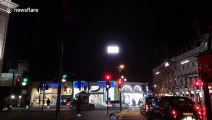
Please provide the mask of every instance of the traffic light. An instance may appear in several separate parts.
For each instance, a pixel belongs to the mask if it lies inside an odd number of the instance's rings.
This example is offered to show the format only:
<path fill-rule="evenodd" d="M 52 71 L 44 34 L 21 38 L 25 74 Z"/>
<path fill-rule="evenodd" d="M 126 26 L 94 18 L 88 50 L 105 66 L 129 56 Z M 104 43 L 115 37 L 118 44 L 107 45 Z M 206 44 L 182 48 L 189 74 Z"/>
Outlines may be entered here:
<path fill-rule="evenodd" d="M 26 86 L 27 85 L 29 80 L 28 81 L 28 77 L 23 77 L 22 80 L 22 86 Z"/>
<path fill-rule="evenodd" d="M 21 84 L 23 86 L 25 86 L 29 84 L 29 75 L 28 71 L 24 71 L 22 75 Z"/>
<path fill-rule="evenodd" d="M 19 78 L 16 78 L 16 86 L 20 86 L 21 78 L 17 77 Z"/>
<path fill-rule="evenodd" d="M 63 74 L 62 78 L 62 82 L 65 82 L 67 79 L 68 75 L 67 74 Z"/>
<path fill-rule="evenodd" d="M 119 79 L 118 82 L 118 89 L 121 89 L 123 81 L 121 80 L 123 79 Z"/>
<path fill-rule="evenodd" d="M 110 84 L 111 76 L 110 74 L 106 74 L 105 76 L 106 84 L 106 88 L 109 89 L 110 88 Z"/>

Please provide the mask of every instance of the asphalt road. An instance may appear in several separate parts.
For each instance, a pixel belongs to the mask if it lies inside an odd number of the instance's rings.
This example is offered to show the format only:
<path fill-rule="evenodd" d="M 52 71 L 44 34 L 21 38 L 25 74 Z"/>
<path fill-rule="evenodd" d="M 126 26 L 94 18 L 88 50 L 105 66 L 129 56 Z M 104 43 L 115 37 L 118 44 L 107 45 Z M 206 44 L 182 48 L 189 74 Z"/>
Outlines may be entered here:
<path fill-rule="evenodd" d="M 99 110 L 85 111 L 81 111 L 81 115 L 83 116 L 79 117 L 78 117 L 74 120 L 109 120 L 109 117 L 110 113 L 115 113 L 116 117 L 117 120 L 146 120 L 146 118 L 142 115 L 140 114 L 139 109 L 140 108 L 128 108 L 130 109 L 126 109 L 121 112 L 118 110 L 120 109 L 112 110 L 110 108 L 109 113 L 107 116 L 107 111 L 105 110 Z"/>
<path fill-rule="evenodd" d="M 123 109 L 122 113 L 121 111 L 120 113 L 119 108 L 115 109 L 111 109 L 109 110 L 109 114 L 107 114 L 107 112 L 106 108 L 100 108 L 92 110 L 83 110 L 79 113 L 83 116 L 77 118 L 76 109 L 71 109 L 73 110 L 62 108 L 64 109 L 60 111 L 60 120 L 109 120 L 109 117 L 110 113 L 115 113 L 117 120 L 146 120 L 146 118 L 141 115 L 139 111 L 139 108 L 133 108 Z M 41 111 L 41 109 L 34 108 L 29 109 L 21 108 L 23 109 L 18 108 L 17 109 L 9 112 L 0 112 L 0 120 L 55 120 L 56 118 L 56 113 L 55 109 L 46 109 L 45 107 L 44 111 Z"/>
<path fill-rule="evenodd" d="M 3 120 L 55 120 L 56 118 L 56 112 L 54 111 L 42 111 L 44 112 L 40 111 L 12 111 L 10 112 L 0 112 L 0 119 Z M 72 110 L 74 111 L 69 110 L 65 110 L 60 112 L 60 116 L 61 120 L 74 120 L 76 117 L 76 111 Z"/>

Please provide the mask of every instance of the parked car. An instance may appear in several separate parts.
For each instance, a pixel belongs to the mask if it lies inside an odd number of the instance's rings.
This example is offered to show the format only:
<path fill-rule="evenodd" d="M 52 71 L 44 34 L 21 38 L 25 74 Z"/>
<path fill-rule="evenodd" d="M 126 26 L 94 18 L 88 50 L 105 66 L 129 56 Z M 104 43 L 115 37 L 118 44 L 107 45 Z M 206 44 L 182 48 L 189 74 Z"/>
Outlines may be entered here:
<path fill-rule="evenodd" d="M 145 115 L 143 116 L 147 116 L 148 114 L 148 110 L 154 106 L 156 106 L 158 102 L 158 98 L 156 97 L 148 96 L 150 97 L 145 97 L 143 102 L 141 103 L 140 104 L 140 113 L 143 114 Z"/>
<path fill-rule="evenodd" d="M 116 100 L 114 101 L 110 101 L 108 106 L 114 108 L 120 107 L 120 101 Z M 129 107 L 129 104 L 125 103 L 122 103 L 122 107 L 126 107 L 125 108 Z"/>
<path fill-rule="evenodd" d="M 147 119 L 150 120 L 156 120 L 154 119 L 161 120 L 202 120 L 202 115 L 200 111 L 198 111 L 194 105 L 194 101 L 193 103 L 192 100 L 186 97 L 176 97 L 164 96 L 159 99 L 159 105 L 154 107 L 150 109 L 149 108 Z"/>

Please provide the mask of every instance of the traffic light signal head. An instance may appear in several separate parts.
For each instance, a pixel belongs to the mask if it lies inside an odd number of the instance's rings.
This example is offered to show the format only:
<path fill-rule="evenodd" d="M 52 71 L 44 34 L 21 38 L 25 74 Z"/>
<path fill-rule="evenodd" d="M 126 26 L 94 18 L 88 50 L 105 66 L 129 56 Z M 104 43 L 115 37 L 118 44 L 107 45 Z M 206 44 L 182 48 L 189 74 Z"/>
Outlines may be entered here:
<path fill-rule="evenodd" d="M 111 76 L 110 74 L 105 74 L 104 78 L 105 78 L 106 81 L 110 81 L 112 77 Z"/>
<path fill-rule="evenodd" d="M 28 77 L 23 77 L 22 80 L 22 86 L 26 86 L 28 83 Z"/>
<path fill-rule="evenodd" d="M 106 88 L 109 89 L 110 87 L 110 81 L 106 81 Z"/>
<path fill-rule="evenodd" d="M 120 89 L 121 88 L 123 83 L 122 79 L 119 79 L 118 82 L 118 88 Z"/>
<path fill-rule="evenodd" d="M 17 77 L 19 78 L 16 78 L 16 86 L 20 86 L 21 78 Z"/>
<path fill-rule="evenodd" d="M 62 78 L 62 82 L 65 82 L 67 79 L 68 75 L 67 74 L 63 74 Z"/>

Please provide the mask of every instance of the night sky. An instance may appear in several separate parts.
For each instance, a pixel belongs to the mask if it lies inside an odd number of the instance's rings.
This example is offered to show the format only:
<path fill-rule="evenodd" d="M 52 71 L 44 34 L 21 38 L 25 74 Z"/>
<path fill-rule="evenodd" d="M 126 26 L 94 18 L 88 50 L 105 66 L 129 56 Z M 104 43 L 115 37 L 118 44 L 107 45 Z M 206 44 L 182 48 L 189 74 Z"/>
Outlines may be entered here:
<path fill-rule="evenodd" d="M 78 79 L 91 81 L 102 80 L 104 72 L 110 72 L 116 75 L 117 71 L 116 67 L 121 63 L 125 64 L 126 68 L 124 72 L 129 81 L 146 82 L 150 82 L 153 67 L 167 57 L 166 54 L 166 47 L 169 55 L 171 51 L 179 49 L 181 45 L 188 41 L 195 39 L 198 35 L 198 30 L 195 23 L 199 23 L 200 30 L 202 31 L 210 24 L 211 18 L 208 3 L 198 2 L 187 2 L 183 0 L 161 1 L 145 0 L 139 1 L 105 0 L 62 0 L 58 1 L 44 0 L 14 0 L 12 1 L 20 5 L 19 8 L 35 8 L 39 9 L 39 13 L 11 13 L 8 27 L 7 40 L 5 54 L 5 72 L 9 66 L 9 61 L 14 60 L 26 60 L 30 61 L 30 72 L 33 81 L 46 80 L 51 80 L 58 75 L 59 52 L 58 41 L 65 40 L 64 46 L 63 67 L 64 73 L 75 73 L 74 79 Z M 120 46 L 121 52 L 115 56 L 108 55 L 105 50 L 108 44 L 116 44 Z"/>

